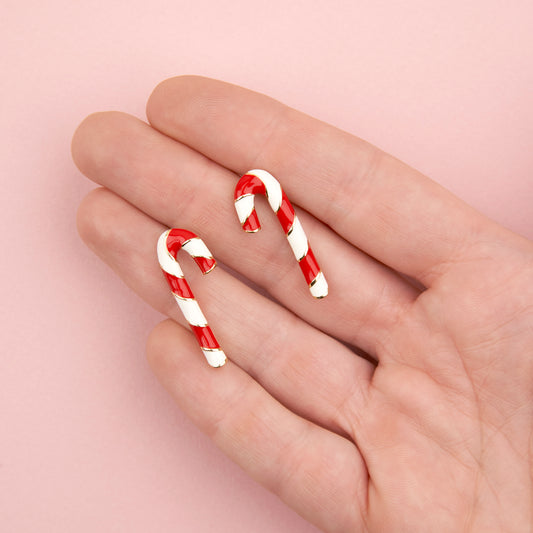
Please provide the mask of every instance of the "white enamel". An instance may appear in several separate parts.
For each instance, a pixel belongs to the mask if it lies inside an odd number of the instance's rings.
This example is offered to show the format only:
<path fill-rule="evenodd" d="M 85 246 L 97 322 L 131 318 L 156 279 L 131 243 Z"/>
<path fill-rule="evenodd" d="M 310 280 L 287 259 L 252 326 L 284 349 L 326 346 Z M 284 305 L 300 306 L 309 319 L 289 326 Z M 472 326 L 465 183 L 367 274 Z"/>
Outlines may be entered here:
<path fill-rule="evenodd" d="M 252 212 L 254 208 L 254 195 L 246 195 L 241 197 L 235 201 L 235 208 L 241 225 L 243 225 L 246 221 Z"/>
<path fill-rule="evenodd" d="M 258 169 L 254 169 L 246 173 L 248 174 L 252 174 L 258 177 L 264 184 L 266 189 L 268 201 L 273 211 L 276 212 L 280 209 L 282 201 L 282 190 L 280 185 L 276 178 L 275 178 L 268 172 L 264 170 Z"/>
<path fill-rule="evenodd" d="M 316 298 L 325 298 L 328 294 L 328 285 L 326 280 L 322 272 L 319 272 L 313 283 L 309 288 L 312 295 Z"/>
<path fill-rule="evenodd" d="M 219 367 L 223 366 L 226 362 L 226 358 L 225 353 L 221 350 L 210 350 L 202 348 L 202 352 L 203 352 L 209 365 L 213 367 Z"/>
<path fill-rule="evenodd" d="M 307 254 L 308 250 L 308 241 L 304 231 L 298 217 L 295 216 L 292 228 L 287 236 L 288 241 L 298 262 Z"/>
<path fill-rule="evenodd" d="M 167 238 L 170 231 L 171 230 L 167 230 L 160 236 L 157 245 L 157 253 L 159 262 L 162 269 L 167 273 L 176 277 L 183 278 L 184 276 L 183 272 L 179 264 L 175 258 L 169 253 L 166 243 Z"/>
<path fill-rule="evenodd" d="M 177 302 L 185 318 L 191 325 L 196 326 L 207 326 L 207 321 L 195 299 L 183 299 L 178 297 L 174 295 Z"/>
<path fill-rule="evenodd" d="M 182 249 L 194 257 L 212 257 L 211 253 L 203 241 L 199 238 L 193 238 L 183 244 Z"/>

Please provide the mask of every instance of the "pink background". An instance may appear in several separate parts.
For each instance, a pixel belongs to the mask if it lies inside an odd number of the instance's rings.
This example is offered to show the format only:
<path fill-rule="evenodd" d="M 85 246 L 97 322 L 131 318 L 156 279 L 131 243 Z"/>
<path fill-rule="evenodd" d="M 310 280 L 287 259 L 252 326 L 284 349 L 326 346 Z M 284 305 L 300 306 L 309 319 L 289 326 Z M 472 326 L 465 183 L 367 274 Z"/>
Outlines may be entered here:
<path fill-rule="evenodd" d="M 144 118 L 144 104 L 153 87 L 164 78 L 187 72 L 216 77 L 262 91 L 371 141 L 433 177 L 491 217 L 533 239 L 533 51 L 533 3 L 529 0 L 312 1 L 308 0 L 214 1 L 25 1 L 3 0 L 0 10 L 1 108 L 0 168 L 2 184 L 0 409 L 0 527 L 3 532 L 233 532 L 312 532 L 316 530 L 251 481 L 225 457 L 175 407 L 150 372 L 144 357 L 145 338 L 161 317 L 145 305 L 81 244 L 74 227 L 76 206 L 92 185 L 79 174 L 70 159 L 69 142 L 76 124 L 91 111 L 119 109 Z"/>

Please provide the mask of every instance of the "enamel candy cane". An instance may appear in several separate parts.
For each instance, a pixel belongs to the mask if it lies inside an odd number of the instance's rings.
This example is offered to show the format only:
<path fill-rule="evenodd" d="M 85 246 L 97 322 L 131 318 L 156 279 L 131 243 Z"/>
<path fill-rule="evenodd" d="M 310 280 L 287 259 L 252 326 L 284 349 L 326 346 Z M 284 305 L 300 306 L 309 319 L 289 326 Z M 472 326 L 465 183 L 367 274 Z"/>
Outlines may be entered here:
<path fill-rule="evenodd" d="M 311 293 L 316 298 L 324 298 L 328 293 L 328 285 L 309 245 L 307 238 L 290 202 L 276 179 L 265 170 L 256 169 L 248 172 L 242 176 L 235 188 L 235 206 L 241 225 L 246 232 L 256 232 L 261 228 L 254 205 L 254 196 L 259 193 L 266 195 L 271 208 L 275 212 L 307 282 Z"/>
<path fill-rule="evenodd" d="M 184 276 L 176 257 L 181 248 L 189 253 L 204 274 L 209 273 L 216 265 L 216 261 L 202 240 L 193 233 L 183 229 L 172 229 L 164 232 L 158 240 L 157 249 L 158 259 L 176 301 L 195 336 L 209 364 L 213 367 L 219 367 L 225 364 L 226 358 L 206 320 Z"/>

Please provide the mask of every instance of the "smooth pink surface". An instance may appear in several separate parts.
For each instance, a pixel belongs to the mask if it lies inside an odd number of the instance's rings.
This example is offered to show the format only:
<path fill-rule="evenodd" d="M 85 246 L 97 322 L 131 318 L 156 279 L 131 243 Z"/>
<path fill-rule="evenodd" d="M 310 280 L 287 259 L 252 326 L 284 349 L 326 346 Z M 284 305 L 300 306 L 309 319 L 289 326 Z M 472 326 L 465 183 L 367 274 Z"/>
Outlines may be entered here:
<path fill-rule="evenodd" d="M 0 530 L 11 533 L 115 532 L 311 532 L 315 530 L 247 477 L 227 459 L 178 411 L 150 373 L 144 358 L 145 338 L 159 318 L 86 249 L 77 237 L 74 221 L 77 204 L 91 186 L 74 167 L 69 154 L 70 137 L 79 120 L 94 110 L 118 109 L 144 117 L 144 103 L 155 84 L 167 77 L 190 72 L 220 78 L 262 91 L 365 138 L 425 172 L 492 217 L 533 239 L 533 67 L 533 4 L 529 1 L 340 1 L 320 2 L 276 0 L 248 1 L 128 1 L 94 2 L 4 0 L 0 9 L 1 93 L 0 165 L 2 184 L 2 280 L 0 384 Z"/>

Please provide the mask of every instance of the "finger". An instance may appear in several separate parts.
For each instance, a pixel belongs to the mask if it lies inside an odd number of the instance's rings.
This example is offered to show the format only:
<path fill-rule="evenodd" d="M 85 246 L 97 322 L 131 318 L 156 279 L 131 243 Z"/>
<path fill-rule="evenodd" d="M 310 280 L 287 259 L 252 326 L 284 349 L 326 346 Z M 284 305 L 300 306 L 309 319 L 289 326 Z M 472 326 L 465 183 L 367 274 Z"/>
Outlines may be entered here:
<path fill-rule="evenodd" d="M 251 375 L 282 403 L 292 410 L 322 426 L 345 435 L 352 434 L 351 415 L 362 411 L 374 366 L 366 360 L 356 356 L 346 347 L 297 318 L 291 313 L 253 290 L 220 268 L 204 277 L 189 258 L 182 263 L 188 281 L 216 337 L 229 358 Z M 80 206 L 78 220 L 80 233 L 89 246 L 136 292 L 153 307 L 182 324 L 187 325 L 171 295 L 156 258 L 155 248 L 158 237 L 165 228 L 111 192 L 104 189 L 98 189 L 89 195 Z M 194 357 L 202 360 L 202 355 L 198 346 Z"/>
<path fill-rule="evenodd" d="M 201 430 L 205 432 L 224 452 L 251 476 L 277 495 L 306 519 L 325 529 L 329 529 L 328 517 L 336 516 L 342 531 L 352 530 L 361 520 L 361 507 L 366 489 L 366 473 L 363 461 L 352 443 L 295 415 L 277 402 L 248 375 L 231 362 L 216 370 L 208 367 L 193 356 L 197 348 L 191 334 L 170 320 L 156 327 L 148 343 L 148 358 L 155 373 L 183 410 Z"/>
<path fill-rule="evenodd" d="M 147 108 L 148 119 L 155 128 L 204 154 L 221 165 L 241 174 L 252 168 L 265 168 L 279 179 L 293 201 L 330 226 L 350 242 L 391 267 L 416 278 L 428 286 L 454 262 L 467 259 L 478 252 L 472 247 L 483 238 L 480 234 L 489 230 L 488 220 L 437 184 L 401 162 L 359 139 L 290 108 L 266 96 L 229 84 L 205 78 L 185 76 L 171 79 L 160 84 L 150 97 Z"/>
<path fill-rule="evenodd" d="M 87 176 L 112 190 L 149 215 L 168 226 L 184 226 L 203 235 L 220 260 L 268 291 L 296 314 L 323 330 L 370 353 L 375 353 L 375 346 L 399 319 L 418 293 L 389 269 L 354 248 L 324 225 L 304 212 L 298 212 L 330 286 L 330 296 L 318 303 L 310 297 L 300 271 L 273 213 L 265 213 L 264 230 L 258 234 L 248 235 L 242 232 L 233 205 L 234 174 L 209 161 L 205 157 L 157 132 L 143 122 L 123 114 L 105 113 L 89 117 L 78 129 L 73 141 L 73 152 L 76 163 Z"/>

